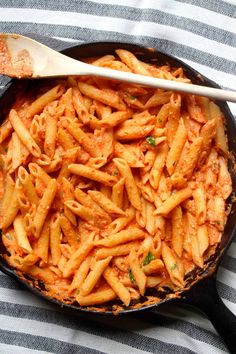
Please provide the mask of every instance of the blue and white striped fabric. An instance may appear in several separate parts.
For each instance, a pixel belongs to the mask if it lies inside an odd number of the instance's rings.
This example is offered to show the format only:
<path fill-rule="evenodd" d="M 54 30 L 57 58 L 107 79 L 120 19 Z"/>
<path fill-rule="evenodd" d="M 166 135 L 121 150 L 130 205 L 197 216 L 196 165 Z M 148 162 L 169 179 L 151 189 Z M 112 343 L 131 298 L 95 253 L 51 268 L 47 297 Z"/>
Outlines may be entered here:
<path fill-rule="evenodd" d="M 6 32 L 26 34 L 56 49 L 61 49 L 84 42 L 106 40 L 132 42 L 154 47 L 180 58 L 223 87 L 235 90 L 236 68 L 236 0 L 204 0 L 95 0 L 91 1 L 79 0 L 0 0 L 0 32 Z M 51 353 L 79 353 L 83 354 L 102 353 L 116 354 L 173 353 L 187 354 L 192 353 L 211 354 L 227 353 L 227 349 L 207 318 L 197 311 L 174 305 L 168 305 L 139 317 L 128 317 L 116 319 L 103 318 L 95 319 L 78 317 L 74 315 L 66 315 L 26 290 L 8 276 L 0 273 L 0 353 L 6 354 Z M 224 258 L 218 274 L 218 290 L 225 304 L 236 314 L 236 239 Z M 231 111 L 236 115 L 236 104 L 230 104 Z M 4 85 L 7 79 L 0 77 L 0 86 Z"/>

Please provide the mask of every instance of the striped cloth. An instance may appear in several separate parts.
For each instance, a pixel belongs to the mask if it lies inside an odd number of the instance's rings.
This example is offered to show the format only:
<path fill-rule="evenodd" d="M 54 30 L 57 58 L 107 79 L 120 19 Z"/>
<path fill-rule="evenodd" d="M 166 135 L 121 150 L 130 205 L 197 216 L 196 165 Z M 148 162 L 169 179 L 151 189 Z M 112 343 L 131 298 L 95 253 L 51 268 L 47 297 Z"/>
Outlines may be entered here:
<path fill-rule="evenodd" d="M 236 2 L 232 0 L 225 1 L 217 0 L 97 0 L 90 1 L 79 0 L 0 0 L 0 32 L 9 32 L 26 34 L 56 49 L 62 49 L 86 41 L 101 41 L 105 40 L 133 42 L 155 47 L 164 52 L 177 56 L 225 88 L 235 89 L 236 59 Z M 103 318 L 93 319 L 64 314 L 48 303 L 36 297 L 6 275 L 0 273 L 0 353 L 24 354 L 31 353 L 108 353 L 117 354 L 126 353 L 130 354 L 153 353 L 202 353 L 227 353 L 227 349 L 207 318 L 198 311 L 175 305 L 167 305 L 138 317 L 128 317 L 116 319 Z M 236 241 L 234 241 L 223 261 L 218 274 L 218 290 L 225 304 L 236 314 Z M 236 104 L 230 104 L 231 109 L 236 116 Z M 7 79 L 1 78 L 0 85 L 4 85 Z"/>

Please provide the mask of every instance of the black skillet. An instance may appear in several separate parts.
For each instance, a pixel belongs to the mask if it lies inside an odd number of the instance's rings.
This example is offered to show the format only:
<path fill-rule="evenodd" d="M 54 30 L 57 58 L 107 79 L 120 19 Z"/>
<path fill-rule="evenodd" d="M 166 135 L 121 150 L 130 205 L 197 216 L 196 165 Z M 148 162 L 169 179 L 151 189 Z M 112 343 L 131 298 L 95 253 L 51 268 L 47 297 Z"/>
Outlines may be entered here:
<path fill-rule="evenodd" d="M 229 201 L 231 209 L 221 242 L 218 247 L 215 254 L 207 261 L 203 270 L 196 270 L 187 277 L 186 282 L 186 287 L 180 292 L 173 294 L 167 288 L 160 291 L 150 289 L 148 295 L 153 297 L 152 303 L 144 297 L 138 301 L 132 303 L 129 307 L 125 307 L 117 301 L 105 306 L 98 306 L 90 308 L 82 308 L 75 304 L 67 302 L 63 303 L 48 296 L 44 284 L 40 281 L 36 281 L 31 279 L 25 275 L 19 275 L 6 263 L 2 256 L 6 250 L 1 242 L 0 247 L 0 270 L 16 279 L 27 287 L 29 290 L 64 309 L 68 314 L 68 311 L 96 315 L 114 315 L 115 311 L 119 316 L 125 314 L 136 314 L 144 309 L 148 310 L 168 302 L 179 302 L 195 306 L 204 312 L 209 318 L 218 332 L 222 337 L 231 353 L 236 353 L 236 316 L 233 315 L 224 304 L 217 293 L 216 284 L 216 274 L 221 258 L 226 251 L 236 233 L 236 200 L 232 197 Z M 183 68 L 187 77 L 191 79 L 193 83 L 206 86 L 219 88 L 219 86 L 210 80 L 203 76 L 183 62 L 173 57 L 157 51 L 132 44 L 107 42 L 84 44 L 64 50 L 63 53 L 73 58 L 78 59 L 101 56 L 107 54 L 114 54 L 114 50 L 118 48 L 126 49 L 136 54 L 138 58 L 144 61 L 161 65 L 168 63 L 172 66 Z M 1 94 L 0 101 L 0 122 L 2 122 L 11 105 L 20 89 L 30 89 L 38 84 L 34 81 L 27 80 L 23 81 L 13 80 L 6 85 Z M 226 118 L 227 131 L 229 144 L 229 149 L 234 155 L 236 152 L 236 123 L 226 103 L 224 102 L 216 102 L 220 107 Z M 234 169 L 233 161 L 229 161 L 229 167 L 233 182 L 233 188 L 235 192 L 236 186 L 236 173 Z"/>

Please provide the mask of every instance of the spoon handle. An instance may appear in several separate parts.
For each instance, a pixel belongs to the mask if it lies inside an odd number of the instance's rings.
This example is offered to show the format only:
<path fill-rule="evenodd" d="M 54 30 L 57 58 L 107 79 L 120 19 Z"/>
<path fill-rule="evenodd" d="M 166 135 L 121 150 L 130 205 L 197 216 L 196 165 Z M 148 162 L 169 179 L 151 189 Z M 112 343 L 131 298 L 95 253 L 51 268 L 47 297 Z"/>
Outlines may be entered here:
<path fill-rule="evenodd" d="M 84 65 L 85 74 L 94 75 L 103 77 L 111 79 L 115 79 L 145 86 L 147 86 L 169 90 L 183 92 L 187 93 L 201 96 L 205 96 L 221 100 L 227 101 L 236 102 L 236 91 L 230 91 L 203 86 L 185 83 L 175 81 L 156 78 L 130 73 L 113 70 L 94 66 L 86 64 L 88 71 Z"/>

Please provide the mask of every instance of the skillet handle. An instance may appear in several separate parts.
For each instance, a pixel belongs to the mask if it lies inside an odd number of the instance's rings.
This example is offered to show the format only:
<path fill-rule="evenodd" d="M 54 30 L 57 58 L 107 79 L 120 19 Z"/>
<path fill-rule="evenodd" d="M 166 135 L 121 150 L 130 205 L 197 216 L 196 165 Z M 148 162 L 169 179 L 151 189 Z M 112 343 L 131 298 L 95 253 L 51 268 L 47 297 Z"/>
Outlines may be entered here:
<path fill-rule="evenodd" d="M 230 353 L 236 354 L 236 317 L 225 305 L 219 296 L 216 287 L 216 280 L 215 276 L 213 276 L 203 280 L 195 285 L 190 291 L 184 300 L 184 302 L 197 307 L 205 313 L 208 317 L 214 326 L 217 331 L 220 335 L 229 349 Z"/>

